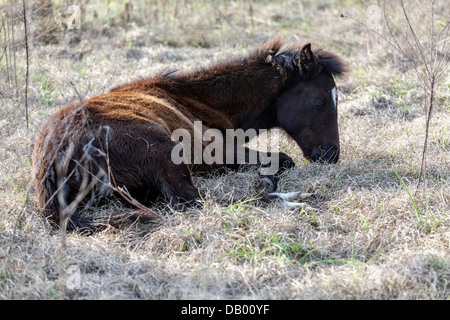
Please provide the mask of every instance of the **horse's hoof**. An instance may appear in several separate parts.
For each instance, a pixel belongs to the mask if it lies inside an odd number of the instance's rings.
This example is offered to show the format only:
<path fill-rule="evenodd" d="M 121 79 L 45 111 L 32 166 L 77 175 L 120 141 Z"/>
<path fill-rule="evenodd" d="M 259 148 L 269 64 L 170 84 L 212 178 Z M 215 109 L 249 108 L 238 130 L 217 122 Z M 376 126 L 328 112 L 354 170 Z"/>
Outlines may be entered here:
<path fill-rule="evenodd" d="M 314 195 L 311 193 L 290 192 L 284 193 L 279 193 L 273 192 L 269 194 L 269 196 L 274 197 L 275 197 L 280 200 L 278 201 L 283 207 L 290 208 L 299 208 L 303 211 L 316 211 L 317 209 L 312 207 L 306 203 L 300 202 L 292 202 L 289 200 L 303 200 L 312 196 Z"/>
<path fill-rule="evenodd" d="M 277 188 L 277 181 L 276 177 L 272 176 L 264 176 L 255 188 L 255 191 L 259 194 L 266 193 L 270 193 L 274 192 Z"/>

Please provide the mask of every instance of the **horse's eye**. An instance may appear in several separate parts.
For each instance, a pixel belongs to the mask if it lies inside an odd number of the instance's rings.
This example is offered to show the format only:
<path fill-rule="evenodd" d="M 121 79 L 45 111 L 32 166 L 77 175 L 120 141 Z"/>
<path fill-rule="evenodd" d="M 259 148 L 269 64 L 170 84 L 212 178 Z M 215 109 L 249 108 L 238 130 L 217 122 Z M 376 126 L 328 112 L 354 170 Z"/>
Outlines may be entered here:
<path fill-rule="evenodd" d="M 310 99 L 309 101 L 311 106 L 314 107 L 320 108 L 324 106 L 324 104 L 323 100 L 319 99 Z"/>

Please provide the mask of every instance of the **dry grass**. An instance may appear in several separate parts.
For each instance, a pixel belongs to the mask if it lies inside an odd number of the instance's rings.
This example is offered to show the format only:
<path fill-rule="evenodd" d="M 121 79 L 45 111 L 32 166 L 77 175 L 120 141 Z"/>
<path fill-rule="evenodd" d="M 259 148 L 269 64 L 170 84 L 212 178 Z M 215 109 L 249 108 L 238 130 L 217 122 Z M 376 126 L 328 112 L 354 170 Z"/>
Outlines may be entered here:
<path fill-rule="evenodd" d="M 450 132 L 449 79 L 439 88 L 440 95 L 431 126 L 427 161 L 426 184 L 416 188 L 425 128 L 425 116 L 417 86 L 409 80 L 403 64 L 390 49 L 361 27 L 339 17 L 339 13 L 351 11 L 362 18 L 366 9 L 360 2 L 346 1 L 307 3 L 300 8 L 297 1 L 263 1 L 252 4 L 253 25 L 247 1 L 223 1 L 214 6 L 202 1 L 185 1 L 185 7 L 169 1 L 164 10 L 162 2 L 147 1 L 135 5 L 128 19 L 118 1 L 109 21 L 99 18 L 80 30 L 59 31 L 51 42 L 33 46 L 29 88 L 30 129 L 26 128 L 23 99 L 24 50 L 18 46 L 16 67 L 19 84 L 19 101 L 14 97 L 15 87 L 7 81 L 0 82 L 0 288 L 0 299 L 448 299 L 450 290 Z M 273 206 L 262 208 L 246 204 L 231 205 L 231 199 L 252 195 L 258 176 L 253 170 L 208 177 L 197 176 L 194 181 L 204 195 L 205 207 L 185 213 L 175 212 L 163 203 L 155 204 L 155 208 L 165 219 L 162 223 L 133 226 L 126 230 L 107 229 L 92 236 L 70 233 L 63 251 L 60 234 L 37 215 L 33 201 L 27 201 L 31 171 L 31 152 L 38 128 L 44 120 L 62 106 L 79 99 L 101 93 L 116 85 L 141 77 L 155 74 L 168 67 L 189 70 L 235 54 L 245 53 L 257 43 L 280 33 L 289 41 L 312 41 L 346 57 L 354 70 L 349 78 L 339 82 L 341 161 L 336 165 L 306 164 L 298 147 L 284 136 L 281 147 L 296 160 L 298 167 L 286 173 L 279 190 L 309 192 L 315 194 L 307 201 L 318 210 L 307 213 Z M 80 273 L 80 281 L 74 290 L 69 285 L 73 266 Z M 120 210 L 121 203 L 112 200 L 99 211 Z M 0 62 L 3 77 L 8 66 L 3 58 Z M 23 30 L 16 24 L 16 35 Z M 65 11 L 55 6 L 56 14 Z"/>

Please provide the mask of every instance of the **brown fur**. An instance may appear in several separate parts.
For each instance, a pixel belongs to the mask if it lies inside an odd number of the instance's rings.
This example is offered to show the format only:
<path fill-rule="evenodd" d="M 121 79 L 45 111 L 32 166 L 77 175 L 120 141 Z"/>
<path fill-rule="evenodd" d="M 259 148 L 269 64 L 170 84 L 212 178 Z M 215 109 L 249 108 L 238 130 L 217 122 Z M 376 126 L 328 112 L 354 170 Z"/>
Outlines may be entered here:
<path fill-rule="evenodd" d="M 191 171 L 211 171 L 220 165 L 175 165 L 170 158 L 171 151 L 175 144 L 171 139 L 172 132 L 179 128 L 188 129 L 193 134 L 193 121 L 202 121 L 203 129 L 214 128 L 223 132 L 227 129 L 267 129 L 278 127 L 285 129 L 300 146 L 306 157 L 312 160 L 336 161 L 339 153 L 339 141 L 337 127 L 337 112 L 331 109 L 329 92 L 334 84 L 333 76 L 339 76 L 348 70 L 346 64 L 334 54 L 319 50 L 311 51 L 308 46 L 294 45 L 282 52 L 283 43 L 279 38 L 275 38 L 245 57 L 219 63 L 207 68 L 173 77 L 158 77 L 137 81 L 115 88 L 109 92 L 61 109 L 45 123 L 37 139 L 33 155 L 36 194 L 38 205 L 44 215 L 54 222 L 58 222 L 62 211 L 77 199 L 82 198 L 71 213 L 83 205 L 94 205 L 113 192 L 113 186 L 126 188 L 132 196 L 145 203 L 149 201 L 155 193 L 161 193 L 167 200 L 176 204 L 192 204 L 200 196 L 191 179 Z M 71 217 L 74 227 L 86 226 L 86 222 L 75 216 Z M 292 166 L 293 162 L 287 155 L 279 154 L 282 164 Z M 333 146 L 333 159 L 321 148 L 326 145 Z M 321 101 L 320 113 L 315 110 L 315 101 Z M 237 169 L 238 164 L 226 165 Z"/>

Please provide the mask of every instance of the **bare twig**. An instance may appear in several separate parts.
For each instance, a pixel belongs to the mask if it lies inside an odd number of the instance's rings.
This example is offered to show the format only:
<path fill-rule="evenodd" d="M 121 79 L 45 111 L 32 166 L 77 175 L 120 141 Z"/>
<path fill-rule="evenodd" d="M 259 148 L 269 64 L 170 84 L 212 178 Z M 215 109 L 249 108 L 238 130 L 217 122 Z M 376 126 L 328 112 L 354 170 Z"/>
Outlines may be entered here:
<path fill-rule="evenodd" d="M 12 1 L 10 6 L 11 12 L 11 38 L 12 44 L 11 44 L 13 60 L 14 68 L 14 75 L 15 89 L 15 93 L 17 99 L 18 97 L 19 92 L 18 89 L 17 71 L 16 64 L 16 49 L 15 42 L 14 23 L 14 15 Z"/>
<path fill-rule="evenodd" d="M 406 58 L 414 69 L 416 77 L 424 92 L 424 107 L 426 119 L 424 144 L 422 152 L 421 164 L 419 173 L 417 187 L 421 183 L 424 175 L 426 156 L 430 125 L 435 103 L 437 86 L 440 82 L 441 78 L 445 75 L 449 65 L 447 61 L 449 50 L 447 43 L 450 28 L 448 22 L 438 34 L 437 40 L 435 34 L 435 1 L 431 0 L 431 18 L 429 35 L 430 45 L 430 51 L 429 58 L 425 51 L 424 44 L 420 41 L 419 37 L 413 27 L 413 22 L 412 22 L 405 6 L 405 2 L 401 0 L 400 5 L 402 14 L 405 19 L 406 26 L 409 33 L 402 32 L 393 25 L 386 12 L 386 2 L 383 2 L 383 10 L 384 18 L 391 41 L 378 31 L 359 20 L 351 17 L 345 16 L 341 14 L 341 17 L 346 17 L 351 19 L 375 33 L 399 53 L 402 57 Z M 439 45 L 442 40 L 443 55 L 440 55 Z M 412 36 L 413 42 L 408 38 Z M 402 38 L 406 44 L 401 43 Z M 396 36 L 396 31 L 400 34 Z M 408 53 L 406 49 L 410 49 Z"/>
<path fill-rule="evenodd" d="M 422 63 L 424 64 L 426 70 L 426 74 L 429 80 L 430 80 L 432 75 L 431 74 L 430 68 L 428 64 L 427 60 L 424 55 L 424 51 L 420 42 L 413 28 L 407 13 L 404 5 L 404 1 L 402 0 L 401 3 L 401 7 L 405 18 L 407 22 L 407 25 L 409 28 L 414 40 L 422 59 Z M 432 12 L 434 12 L 434 0 L 432 3 Z"/>
<path fill-rule="evenodd" d="M 8 50 L 9 38 L 7 37 L 9 34 L 7 30 L 7 22 L 5 22 L 5 20 L 2 16 L 1 21 L 1 27 L 0 31 L 4 30 L 3 31 L 5 44 L 4 47 L 4 55 L 3 53 L 0 60 L 3 59 L 4 56 L 5 58 L 6 74 L 6 80 L 10 87 L 11 85 L 9 73 L 8 53 Z"/>
<path fill-rule="evenodd" d="M 26 54 L 26 67 L 25 88 L 25 105 L 26 121 L 27 129 L 29 128 L 29 124 L 28 103 L 28 89 L 29 67 L 29 50 L 28 37 L 27 14 L 25 0 L 22 0 L 23 10 L 24 35 L 24 43 Z"/>

